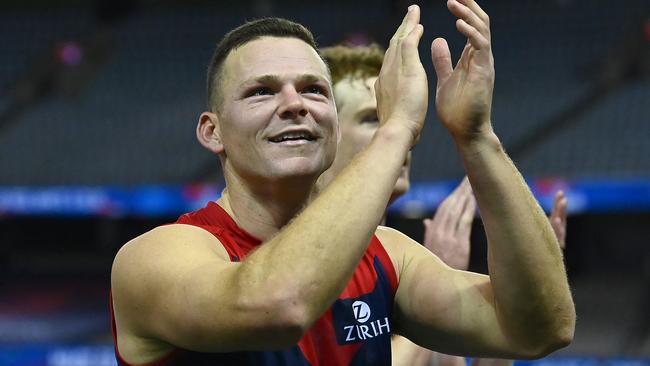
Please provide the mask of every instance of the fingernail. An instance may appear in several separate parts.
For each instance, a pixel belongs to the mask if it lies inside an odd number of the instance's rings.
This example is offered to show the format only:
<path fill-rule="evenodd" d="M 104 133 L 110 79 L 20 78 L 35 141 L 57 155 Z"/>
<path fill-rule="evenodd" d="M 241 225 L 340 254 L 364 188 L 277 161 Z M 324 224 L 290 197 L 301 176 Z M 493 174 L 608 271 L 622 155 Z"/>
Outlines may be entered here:
<path fill-rule="evenodd" d="M 412 5 L 408 7 L 408 12 L 410 12 L 414 9 L 415 5 Z"/>

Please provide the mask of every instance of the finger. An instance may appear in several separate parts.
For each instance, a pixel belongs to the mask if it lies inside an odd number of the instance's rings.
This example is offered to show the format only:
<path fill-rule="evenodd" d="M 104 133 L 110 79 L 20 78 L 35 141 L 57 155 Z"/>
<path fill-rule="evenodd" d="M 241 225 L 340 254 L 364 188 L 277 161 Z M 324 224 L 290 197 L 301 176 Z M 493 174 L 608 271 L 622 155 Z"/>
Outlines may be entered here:
<path fill-rule="evenodd" d="M 554 218 L 550 218 L 550 222 L 553 230 L 559 241 L 559 239 L 561 235 L 560 221 L 559 220 L 557 217 L 552 217 Z"/>
<path fill-rule="evenodd" d="M 567 212 L 568 202 L 566 198 L 562 196 L 559 206 L 559 210 L 558 225 L 560 230 L 560 234 L 561 234 L 558 238 L 561 249 L 565 249 L 566 244 L 567 222 Z"/>
<path fill-rule="evenodd" d="M 557 215 L 563 224 L 566 224 L 567 218 L 567 210 L 568 202 L 566 198 L 562 195 L 559 200 L 558 205 L 558 215 Z"/>
<path fill-rule="evenodd" d="M 467 219 L 466 215 L 470 214 L 468 211 L 473 211 L 471 212 L 472 218 L 474 209 L 475 211 L 475 207 L 473 204 L 474 197 L 472 192 L 471 187 L 468 182 L 462 181 L 459 187 L 462 193 L 462 210 L 458 218 L 458 227 L 464 223 L 462 221 Z"/>
<path fill-rule="evenodd" d="M 449 203 L 446 210 L 446 214 L 443 219 L 445 219 L 443 223 L 445 230 L 445 232 L 453 234 L 457 231 L 458 223 L 462 215 L 463 210 L 466 198 L 466 194 L 461 183 L 453 192 L 452 192 L 448 198 Z"/>
<path fill-rule="evenodd" d="M 472 188 L 466 175 L 462 180 L 459 187 L 464 191 L 466 195 L 471 195 L 472 193 Z"/>
<path fill-rule="evenodd" d="M 398 28 L 391 39 L 391 45 L 398 40 L 403 38 L 409 34 L 415 26 L 419 23 L 420 17 L 420 7 L 416 5 L 412 5 L 408 7 L 407 12 Z"/>
<path fill-rule="evenodd" d="M 385 72 L 385 68 L 383 65 L 392 65 L 394 60 L 399 41 L 404 35 L 409 22 L 409 17 L 411 14 L 411 8 L 410 6 L 402 21 L 391 38 L 389 44 L 389 46 L 385 53 L 380 73 Z"/>
<path fill-rule="evenodd" d="M 404 37 L 408 36 L 413 30 L 420 22 L 420 7 L 417 5 L 411 5 L 408 9 L 406 17 L 407 19 L 406 25 L 403 32 Z"/>
<path fill-rule="evenodd" d="M 470 196 L 469 207 L 468 211 L 470 215 L 471 213 L 472 221 L 475 216 L 476 218 L 477 210 L 477 203 L 476 198 L 472 192 Z"/>
<path fill-rule="evenodd" d="M 395 67 L 395 61 L 398 65 L 402 60 L 402 56 L 398 56 L 400 52 L 400 44 L 403 38 L 411 32 L 414 27 L 418 24 L 420 17 L 420 8 L 416 5 L 409 6 L 409 8 L 400 25 L 392 37 L 388 48 L 385 53 L 380 74 L 381 75 L 385 74 L 391 68 Z M 377 84 L 376 86 L 375 90 L 377 90 Z"/>
<path fill-rule="evenodd" d="M 469 41 L 474 48 L 478 50 L 486 50 L 490 48 L 490 43 L 488 39 L 475 28 L 462 19 L 458 19 L 456 22 L 456 26 L 459 32 L 468 38 Z"/>
<path fill-rule="evenodd" d="M 468 184 L 464 181 L 461 181 L 461 183 L 458 188 L 460 192 L 462 198 L 461 199 L 462 204 L 461 205 L 461 211 L 458 218 L 460 222 L 461 218 L 462 220 L 462 216 L 467 208 L 467 206 L 469 203 L 472 194 L 471 189 Z"/>
<path fill-rule="evenodd" d="M 447 81 L 453 71 L 449 47 L 445 39 L 441 38 L 435 38 L 431 45 L 431 53 L 432 61 L 437 78 L 437 89 Z"/>
<path fill-rule="evenodd" d="M 410 9 L 409 9 L 403 18 L 402 21 L 391 38 L 391 44 L 393 40 L 397 40 L 399 38 L 404 34 L 404 30 L 406 26 L 408 19 L 410 11 Z"/>
<path fill-rule="evenodd" d="M 469 8 L 489 27 L 489 22 L 490 22 L 488 14 L 482 9 L 476 1 L 472 0 L 456 0 L 458 1 Z"/>
<path fill-rule="evenodd" d="M 444 224 L 447 220 L 447 216 L 449 215 L 449 211 L 451 203 L 453 196 L 449 195 L 439 204 L 431 219 L 425 219 L 426 223 L 431 230 L 441 231 Z"/>
<path fill-rule="evenodd" d="M 403 40 L 401 44 L 402 50 L 402 65 L 406 65 L 406 67 L 412 68 L 421 67 L 418 46 L 424 30 L 422 24 L 417 24 L 413 29 L 409 35 Z"/>
<path fill-rule="evenodd" d="M 567 225 L 567 208 L 568 202 L 563 191 L 558 191 L 555 196 L 552 210 L 550 218 L 551 223 L 561 248 L 563 249 L 565 248 L 565 244 Z"/>
<path fill-rule="evenodd" d="M 471 8 L 456 0 L 448 0 L 447 6 L 451 13 L 460 19 L 463 19 L 467 23 L 476 29 L 484 36 L 489 39 L 490 35 L 489 25 L 479 17 Z"/>
<path fill-rule="evenodd" d="M 456 221 L 454 224 L 454 232 L 456 233 L 459 231 L 460 227 L 463 223 L 463 217 L 469 201 L 467 192 L 462 184 L 458 187 L 460 194 L 460 196 L 458 205 L 460 209 L 456 217 L 455 216 Z"/>
<path fill-rule="evenodd" d="M 468 197 L 463 213 L 458 226 L 458 236 L 465 240 L 469 240 L 471 233 L 472 225 L 476 212 L 476 202 L 472 193 Z"/>
<path fill-rule="evenodd" d="M 455 189 L 451 194 L 444 199 L 438 207 L 432 220 L 432 227 L 434 227 L 440 232 L 448 232 L 447 228 L 449 227 L 450 218 L 452 209 L 457 196 Z"/>
<path fill-rule="evenodd" d="M 559 190 L 561 191 L 556 192 L 552 208 L 551 215 L 552 218 L 559 218 L 564 221 L 566 221 L 566 204 L 567 202 L 565 197 L 563 191 Z"/>
<path fill-rule="evenodd" d="M 434 214 L 431 221 L 431 226 L 436 228 L 440 228 L 444 227 L 449 220 L 448 216 L 450 215 L 450 211 L 453 199 L 455 198 L 451 194 L 443 200 Z"/>
<path fill-rule="evenodd" d="M 566 239 L 566 224 L 558 217 L 551 219 L 551 225 L 558 241 L 560 247 L 563 251 L 565 249 L 566 243 L 565 245 Z"/>

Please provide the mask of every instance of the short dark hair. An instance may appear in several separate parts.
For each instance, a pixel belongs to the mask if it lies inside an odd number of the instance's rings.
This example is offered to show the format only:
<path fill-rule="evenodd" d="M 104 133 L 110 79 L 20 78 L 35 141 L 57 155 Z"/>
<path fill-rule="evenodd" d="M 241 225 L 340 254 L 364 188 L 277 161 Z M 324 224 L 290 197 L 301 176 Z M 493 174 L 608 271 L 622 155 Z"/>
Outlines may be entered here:
<path fill-rule="evenodd" d="M 281 18 L 270 17 L 250 21 L 232 30 L 226 34 L 216 47 L 208 68 L 207 79 L 207 106 L 209 110 L 213 110 L 213 106 L 219 106 L 222 98 L 219 91 L 219 86 L 224 62 L 230 52 L 250 42 L 265 36 L 287 38 L 294 38 L 302 40 L 310 46 L 320 55 L 317 45 L 311 32 L 301 24 Z"/>

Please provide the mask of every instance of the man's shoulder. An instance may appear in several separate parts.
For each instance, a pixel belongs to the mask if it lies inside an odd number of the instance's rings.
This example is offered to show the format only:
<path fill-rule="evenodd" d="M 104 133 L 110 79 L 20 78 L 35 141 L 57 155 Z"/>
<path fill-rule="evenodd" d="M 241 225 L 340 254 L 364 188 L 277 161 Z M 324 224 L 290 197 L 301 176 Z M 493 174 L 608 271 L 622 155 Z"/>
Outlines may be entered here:
<path fill-rule="evenodd" d="M 214 248 L 214 243 L 219 241 L 217 237 L 212 234 L 208 228 L 201 225 L 196 225 L 181 223 L 170 224 L 159 226 L 137 237 L 126 243 L 122 249 L 133 247 L 142 247 L 148 249 L 156 249 L 156 251 L 181 249 L 188 250 L 199 249 L 203 247 Z"/>
<path fill-rule="evenodd" d="M 219 259 L 228 260 L 228 254 L 218 238 L 208 231 L 198 226 L 183 224 L 170 224 L 157 227 L 129 241 L 118 251 L 113 264 L 113 275 L 117 272 L 130 271 L 136 269 L 142 270 L 148 268 L 154 268 L 162 266 L 167 266 L 169 262 L 188 261 L 196 257 L 212 257 Z"/>
<path fill-rule="evenodd" d="M 375 236 L 388 255 L 391 261 L 397 277 L 397 282 L 399 283 L 402 268 L 404 264 L 403 261 L 405 248 L 404 243 L 408 238 L 406 235 L 395 229 L 385 226 L 379 225 L 375 231 Z"/>
<path fill-rule="evenodd" d="M 149 350 L 153 348 L 158 353 L 169 353 L 169 345 L 158 341 L 156 325 L 159 319 L 156 314 L 160 314 L 160 304 L 173 304 L 179 288 L 186 288 L 188 279 L 214 278 L 214 274 L 229 264 L 228 255 L 215 236 L 199 227 L 182 224 L 171 224 L 157 227 L 131 240 L 119 250 L 114 260 L 111 273 L 111 286 L 112 302 L 117 336 L 120 341 L 121 352 L 127 353 L 142 344 Z M 202 270 L 206 268 L 217 268 L 207 275 Z"/>
<path fill-rule="evenodd" d="M 435 257 L 439 261 L 435 255 L 426 249 L 418 242 L 396 229 L 385 226 L 378 226 L 375 232 L 375 235 L 388 254 L 396 270 L 398 277 L 401 277 L 406 267 L 410 265 L 414 259 L 425 257 Z"/>
<path fill-rule="evenodd" d="M 397 251 L 402 251 L 406 247 L 410 245 L 417 244 L 416 242 L 405 234 L 393 228 L 379 225 L 375 231 L 375 235 L 379 240 L 387 251 L 389 251 L 389 255 L 394 255 L 390 252 Z"/>

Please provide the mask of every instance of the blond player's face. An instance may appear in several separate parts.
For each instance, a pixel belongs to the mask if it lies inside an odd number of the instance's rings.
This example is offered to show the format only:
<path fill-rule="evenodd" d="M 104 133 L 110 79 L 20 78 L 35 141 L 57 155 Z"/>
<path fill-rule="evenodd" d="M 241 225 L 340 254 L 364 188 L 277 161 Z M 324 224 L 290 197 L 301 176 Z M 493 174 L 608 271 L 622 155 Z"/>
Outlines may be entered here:
<path fill-rule="evenodd" d="M 316 178 L 331 165 L 335 155 L 338 132 L 337 117 L 327 68 L 314 49 L 301 40 L 290 38 L 265 37 L 250 42 L 231 52 L 224 63 L 222 89 L 223 100 L 219 114 L 220 129 L 226 160 L 225 169 L 230 169 L 240 176 L 250 179 L 279 180 L 287 178 L 304 177 Z"/>
<path fill-rule="evenodd" d="M 373 77 L 362 80 L 346 78 L 338 82 L 334 85 L 335 98 L 339 107 L 339 123 L 341 131 L 341 138 L 334 163 L 331 168 L 334 175 L 341 171 L 363 148 L 369 144 L 379 125 L 377 114 L 377 105 L 374 87 L 377 77 Z M 393 199 L 405 193 L 409 188 L 410 154 L 405 161 L 393 192 Z"/>

